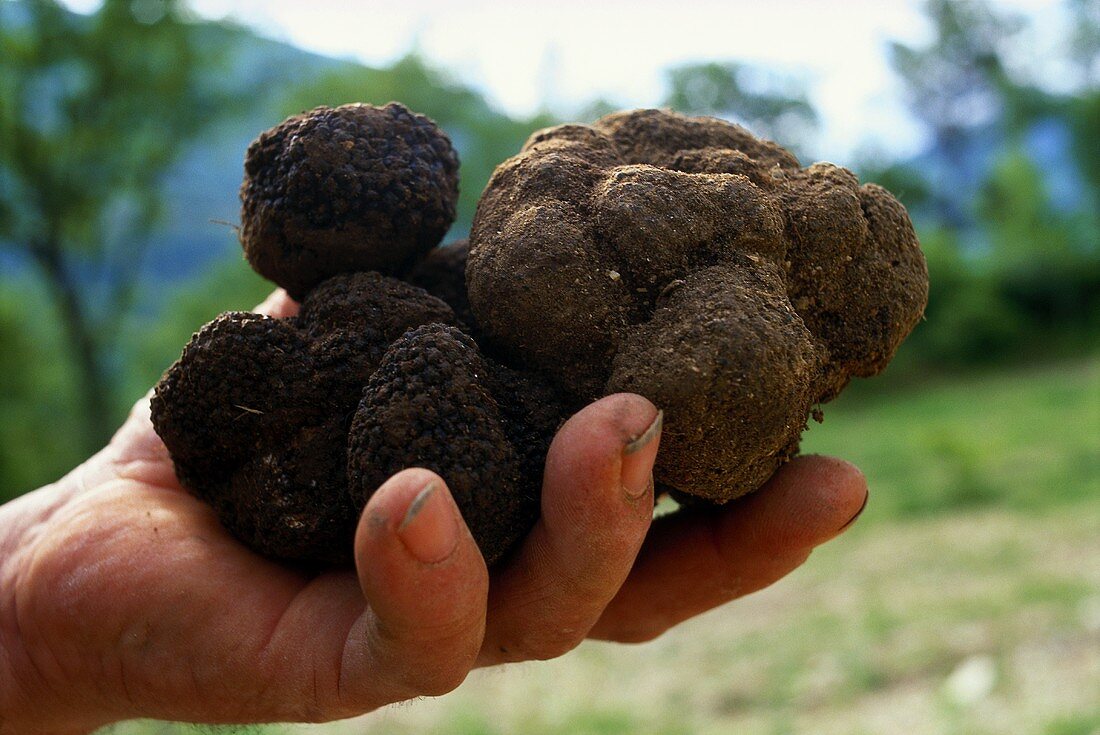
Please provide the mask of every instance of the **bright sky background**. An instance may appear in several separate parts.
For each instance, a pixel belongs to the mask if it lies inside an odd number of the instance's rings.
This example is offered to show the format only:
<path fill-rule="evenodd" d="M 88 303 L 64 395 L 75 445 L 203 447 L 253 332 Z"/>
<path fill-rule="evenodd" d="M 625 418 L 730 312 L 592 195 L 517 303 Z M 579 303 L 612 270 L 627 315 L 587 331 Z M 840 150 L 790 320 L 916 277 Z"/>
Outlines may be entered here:
<path fill-rule="evenodd" d="M 269 36 L 321 54 L 357 59 L 372 65 L 385 64 L 414 48 L 452 75 L 481 89 L 499 108 L 523 115 L 545 106 L 565 116 L 600 96 L 623 108 L 659 105 L 665 91 L 662 70 L 689 61 L 734 60 L 759 63 L 805 78 L 823 123 L 817 153 L 840 163 L 849 163 L 859 148 L 870 145 L 903 155 L 920 149 L 923 131 L 906 115 L 899 85 L 890 72 L 885 49 L 890 39 L 919 44 L 931 36 L 917 2 L 909 0 L 765 0 L 565 0 L 491 3 L 483 0 L 397 0 L 393 2 L 341 2 L 323 0 L 190 0 L 191 7 L 204 18 L 230 18 Z M 1054 3 L 1039 0 L 1001 0 L 997 5 L 1036 16 Z M 67 0 L 72 8 L 85 11 L 98 5 L 97 0 Z"/>

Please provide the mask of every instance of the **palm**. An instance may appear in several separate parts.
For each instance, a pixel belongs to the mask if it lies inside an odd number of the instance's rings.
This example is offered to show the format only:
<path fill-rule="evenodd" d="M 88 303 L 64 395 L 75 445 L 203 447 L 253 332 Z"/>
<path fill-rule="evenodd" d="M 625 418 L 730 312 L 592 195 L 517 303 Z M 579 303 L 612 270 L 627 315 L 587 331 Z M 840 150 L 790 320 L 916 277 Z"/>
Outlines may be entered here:
<path fill-rule="evenodd" d="M 271 680 L 274 674 L 314 684 L 317 672 L 303 671 L 296 677 L 286 671 L 285 649 L 279 646 L 280 621 L 292 610 L 337 595 L 358 605 L 347 609 L 362 615 L 362 596 L 354 571 L 335 572 L 311 578 L 254 554 L 228 534 L 208 507 L 180 488 L 166 454 L 145 418 L 138 413 L 109 448 L 62 482 L 73 485 L 74 499 L 51 518 L 50 532 L 37 549 L 36 558 L 41 560 L 27 598 L 27 617 L 42 623 L 33 631 L 78 678 L 109 678 L 107 689 L 121 689 L 146 711 L 161 711 L 166 716 L 193 716 L 181 703 L 202 703 L 212 719 L 237 719 L 245 701 L 253 705 L 252 717 L 294 719 L 301 715 L 300 703 L 313 696 L 313 691 L 299 691 L 297 702 Z M 352 621 L 331 620 L 346 632 Z M 105 665 L 101 654 L 110 651 L 114 665 Z M 308 655 L 290 663 L 308 668 Z M 72 650 L 56 650 L 59 641 Z"/>

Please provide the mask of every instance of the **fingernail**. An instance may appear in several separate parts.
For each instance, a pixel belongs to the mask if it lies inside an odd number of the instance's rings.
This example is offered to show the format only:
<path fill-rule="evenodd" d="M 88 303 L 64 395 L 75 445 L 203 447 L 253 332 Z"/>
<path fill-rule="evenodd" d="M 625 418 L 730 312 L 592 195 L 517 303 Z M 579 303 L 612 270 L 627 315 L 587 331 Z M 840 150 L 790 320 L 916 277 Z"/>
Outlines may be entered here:
<path fill-rule="evenodd" d="M 445 496 L 440 490 L 438 481 L 432 480 L 418 493 L 410 504 L 397 530 L 397 534 L 410 553 L 421 562 L 428 564 L 438 563 L 449 557 L 456 547 L 458 540 L 457 519 Z"/>
<path fill-rule="evenodd" d="M 863 502 L 857 511 L 838 531 L 844 531 L 856 522 L 856 521 L 862 514 L 866 508 L 869 500 L 869 493 L 866 493 Z"/>
<path fill-rule="evenodd" d="M 639 498 L 647 493 L 652 483 L 652 470 L 656 455 L 657 444 L 653 441 L 659 436 L 663 422 L 663 411 L 658 411 L 656 417 L 641 435 L 627 443 L 624 448 L 621 469 L 621 481 L 627 496 L 633 499 Z"/>

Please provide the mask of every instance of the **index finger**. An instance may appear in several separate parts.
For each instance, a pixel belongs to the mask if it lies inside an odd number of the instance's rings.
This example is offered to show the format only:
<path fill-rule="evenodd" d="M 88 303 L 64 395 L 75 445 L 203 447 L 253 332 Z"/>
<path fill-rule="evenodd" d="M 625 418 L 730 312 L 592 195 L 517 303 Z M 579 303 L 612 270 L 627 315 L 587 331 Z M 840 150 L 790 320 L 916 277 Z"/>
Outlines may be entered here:
<path fill-rule="evenodd" d="M 279 288 L 274 291 L 260 304 L 254 310 L 255 313 L 261 314 L 275 318 L 282 318 L 296 316 L 299 310 L 299 304 L 289 297 L 286 290 Z"/>
<path fill-rule="evenodd" d="M 727 602 L 769 586 L 801 565 L 809 556 L 813 548 L 840 534 L 860 515 L 867 501 L 867 483 L 858 468 L 840 459 L 804 455 L 784 466 L 761 489 L 722 508 L 683 509 L 655 520 L 632 572 L 591 632 L 590 637 L 626 642 L 650 641 L 674 625 Z"/>

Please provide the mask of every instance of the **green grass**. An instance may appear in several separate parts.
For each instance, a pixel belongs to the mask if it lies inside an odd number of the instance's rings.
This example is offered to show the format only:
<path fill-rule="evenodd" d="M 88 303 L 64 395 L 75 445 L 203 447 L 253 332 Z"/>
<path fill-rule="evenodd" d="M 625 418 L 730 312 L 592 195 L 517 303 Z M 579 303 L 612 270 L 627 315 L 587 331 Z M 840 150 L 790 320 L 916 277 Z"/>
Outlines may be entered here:
<path fill-rule="evenodd" d="M 839 456 L 855 462 L 866 473 L 873 495 L 868 518 L 902 518 L 992 506 L 1046 513 L 1064 504 L 1100 494 L 1100 356 L 1063 365 L 967 374 L 952 378 L 939 377 L 925 384 L 909 384 L 889 394 L 876 387 L 863 396 L 859 382 L 833 404 L 824 406 L 825 423 L 812 426 L 805 436 L 802 450 Z"/>
<path fill-rule="evenodd" d="M 1041 735 L 1094 735 L 1100 728 L 1095 692 L 1100 691 L 1100 491 L 1100 360 L 1092 358 L 1052 366 L 1010 369 L 890 385 L 891 378 L 854 385 L 807 434 L 804 450 L 838 455 L 857 463 L 867 475 L 873 496 L 865 517 L 843 538 L 816 551 L 807 565 L 778 585 L 679 627 L 652 644 L 635 648 L 590 642 L 562 660 L 475 674 L 453 695 L 386 710 L 353 723 L 306 727 L 196 729 L 136 722 L 107 731 L 115 735 L 350 734 L 532 735 L 646 733 L 876 733 L 1037 733 Z M 950 675 L 976 656 L 992 661 L 998 674 L 991 690 L 977 702 L 958 702 L 948 689 Z"/>

